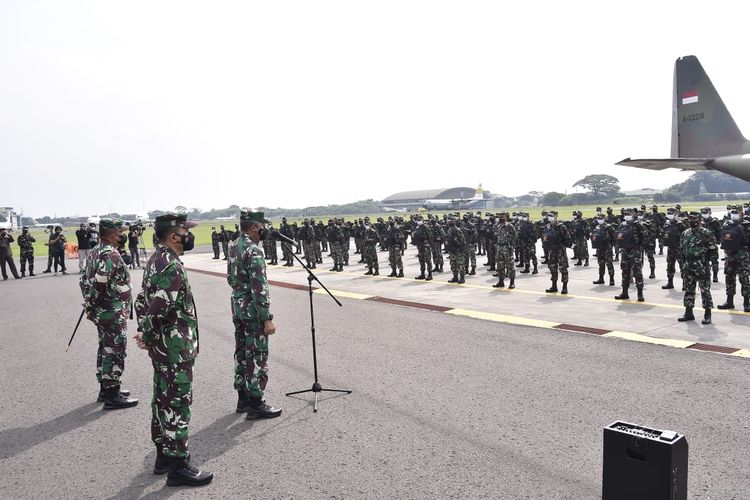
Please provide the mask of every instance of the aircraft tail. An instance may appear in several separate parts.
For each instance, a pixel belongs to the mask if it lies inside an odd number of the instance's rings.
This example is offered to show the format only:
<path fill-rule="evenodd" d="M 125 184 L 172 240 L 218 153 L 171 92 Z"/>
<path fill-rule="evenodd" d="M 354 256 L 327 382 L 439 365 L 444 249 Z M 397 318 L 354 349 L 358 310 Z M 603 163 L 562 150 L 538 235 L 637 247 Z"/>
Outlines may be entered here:
<path fill-rule="evenodd" d="M 475 194 L 473 198 L 471 199 L 482 199 L 484 198 L 482 185 L 481 182 L 475 191 Z"/>
<path fill-rule="evenodd" d="M 709 158 L 746 153 L 750 152 L 750 144 L 742 134 L 697 58 L 693 56 L 687 56 L 677 59 L 675 64 L 673 106 L 672 143 L 672 158 Z"/>

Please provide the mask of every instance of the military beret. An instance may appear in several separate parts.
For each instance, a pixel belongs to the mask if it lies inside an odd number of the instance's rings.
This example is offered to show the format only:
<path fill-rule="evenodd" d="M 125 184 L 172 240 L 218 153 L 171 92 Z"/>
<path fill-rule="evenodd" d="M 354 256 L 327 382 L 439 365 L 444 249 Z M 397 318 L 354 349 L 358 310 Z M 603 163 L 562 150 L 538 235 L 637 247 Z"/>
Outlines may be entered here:
<path fill-rule="evenodd" d="M 116 229 L 122 231 L 126 230 L 127 228 L 120 219 L 116 219 L 102 218 L 99 223 L 100 230 L 111 229 Z"/>
<path fill-rule="evenodd" d="M 178 214 L 172 213 L 168 213 L 156 217 L 154 223 L 154 230 L 158 233 L 166 230 L 172 227 L 182 227 L 188 229 L 195 227 L 198 223 L 187 220 L 187 215 L 183 213 Z M 101 228 L 101 221 L 100 226 Z"/>
<path fill-rule="evenodd" d="M 246 210 L 242 210 L 240 213 L 240 222 L 256 222 L 269 223 L 270 221 L 264 217 L 264 212 L 258 212 Z"/>
<path fill-rule="evenodd" d="M 693 218 L 697 218 L 701 217 L 701 213 L 697 211 L 689 211 L 688 214 L 689 217 Z"/>

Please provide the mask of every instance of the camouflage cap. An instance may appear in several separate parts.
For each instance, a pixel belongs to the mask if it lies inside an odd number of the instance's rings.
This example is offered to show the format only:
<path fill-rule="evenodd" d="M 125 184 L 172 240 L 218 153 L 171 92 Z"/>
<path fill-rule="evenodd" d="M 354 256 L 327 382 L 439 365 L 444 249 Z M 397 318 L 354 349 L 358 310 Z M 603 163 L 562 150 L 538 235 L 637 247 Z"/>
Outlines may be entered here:
<path fill-rule="evenodd" d="M 701 217 L 701 213 L 697 211 L 689 211 L 688 213 L 688 217 L 691 218 L 699 218 Z"/>
<path fill-rule="evenodd" d="M 558 215 L 558 212 L 555 210 L 549 210 L 547 213 L 547 215 L 551 215 L 556 216 Z"/>
<path fill-rule="evenodd" d="M 127 230 L 127 226 L 123 224 L 123 221 L 119 219 L 101 218 L 99 224 L 100 230 L 115 229 L 120 230 L 118 231 L 123 231 Z"/>
<path fill-rule="evenodd" d="M 264 217 L 264 212 L 258 212 L 247 210 L 242 210 L 240 213 L 240 222 L 253 222 L 270 223 L 270 221 Z"/>
<path fill-rule="evenodd" d="M 158 233 L 165 231 L 171 227 L 182 227 L 188 229 L 195 227 L 198 223 L 187 220 L 187 214 L 182 213 L 178 214 L 172 213 L 168 213 L 156 217 L 154 223 L 154 230 Z M 100 226 L 101 228 L 101 221 Z"/>

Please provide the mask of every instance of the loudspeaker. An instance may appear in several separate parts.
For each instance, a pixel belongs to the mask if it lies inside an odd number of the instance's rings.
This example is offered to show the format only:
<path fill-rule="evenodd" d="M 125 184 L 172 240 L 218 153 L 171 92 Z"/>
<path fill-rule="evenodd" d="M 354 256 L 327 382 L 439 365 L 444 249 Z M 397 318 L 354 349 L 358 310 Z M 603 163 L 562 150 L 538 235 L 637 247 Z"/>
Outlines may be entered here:
<path fill-rule="evenodd" d="M 617 421 L 604 428 L 602 500 L 687 500 L 688 454 L 688 444 L 685 436 L 672 431 L 657 430 L 625 422 Z"/>

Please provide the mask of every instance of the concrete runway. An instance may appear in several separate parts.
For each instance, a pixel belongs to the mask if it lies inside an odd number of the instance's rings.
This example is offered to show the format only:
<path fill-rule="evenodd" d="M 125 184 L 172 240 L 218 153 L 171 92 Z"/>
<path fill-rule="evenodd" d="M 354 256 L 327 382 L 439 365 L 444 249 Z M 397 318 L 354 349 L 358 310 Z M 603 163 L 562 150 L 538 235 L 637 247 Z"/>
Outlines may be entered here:
<path fill-rule="evenodd" d="M 601 492 L 602 428 L 618 419 L 686 434 L 690 445 L 689 498 L 746 498 L 750 489 L 747 410 L 749 405 L 748 359 L 569 332 L 492 322 L 341 296 L 342 309 L 325 295 L 315 294 L 319 376 L 324 387 L 352 389 L 351 395 L 324 395 L 317 415 L 312 412 L 312 396 L 284 397 L 285 392 L 309 388 L 313 381 L 307 292 L 272 286 L 273 311 L 280 331 L 271 340 L 268 402 L 285 408 L 280 419 L 250 422 L 233 412 L 237 397 L 232 387 L 233 337 L 226 280 L 194 271 L 189 275 L 196 297 L 201 335 L 201 353 L 196 364 L 190 446 L 196 463 L 216 473 L 212 485 L 195 489 L 165 487 L 164 477 L 151 475 L 154 453 L 149 436 L 151 369 L 147 355 L 131 342 L 123 382 L 142 403 L 133 409 L 105 413 L 96 402 L 95 328 L 84 322 L 68 354 L 63 351 L 81 308 L 76 275 L 1 282 L 3 296 L 0 361 L 0 459 L 4 473 L 0 479 L 1 498 L 324 498 L 598 498 Z M 599 318 L 592 306 L 608 302 L 503 292 L 437 283 L 359 277 L 360 268 L 349 267 L 352 274 L 320 272 L 322 281 L 337 291 L 366 286 L 370 294 L 388 296 L 401 286 L 405 297 L 424 302 L 457 301 L 476 290 L 491 304 L 513 297 L 529 304 L 512 306 L 516 315 L 528 316 L 563 300 L 587 317 Z M 197 253 L 185 259 L 191 265 L 221 271 L 224 264 Z M 299 270 L 272 269 L 271 278 L 306 285 Z M 740 330 L 743 314 L 716 318 Z M 635 304 L 617 305 L 614 309 L 644 307 L 645 312 L 666 309 Z M 494 280 L 484 273 L 469 282 L 484 286 Z M 131 273 L 136 292 L 140 287 L 140 271 Z M 590 295 L 582 286 L 571 286 L 572 294 Z M 538 275 L 534 291 L 549 283 Z"/>

